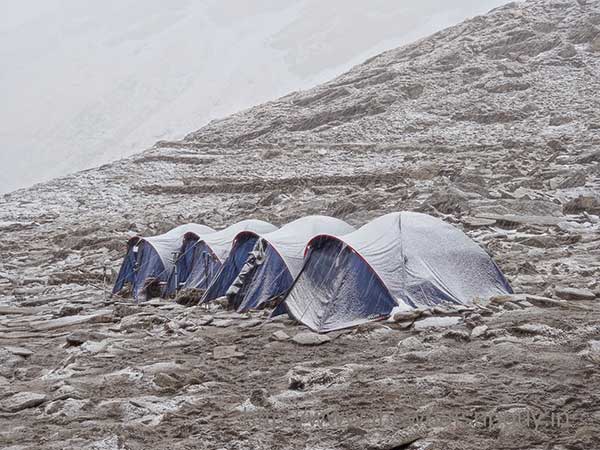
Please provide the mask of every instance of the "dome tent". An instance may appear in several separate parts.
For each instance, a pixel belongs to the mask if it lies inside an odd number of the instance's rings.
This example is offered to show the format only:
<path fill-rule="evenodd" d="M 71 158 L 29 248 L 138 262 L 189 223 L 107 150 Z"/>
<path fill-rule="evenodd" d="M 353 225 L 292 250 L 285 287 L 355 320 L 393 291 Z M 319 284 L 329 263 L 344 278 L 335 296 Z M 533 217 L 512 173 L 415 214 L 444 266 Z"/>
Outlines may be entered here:
<path fill-rule="evenodd" d="M 228 256 L 235 238 L 240 232 L 247 231 L 258 233 L 266 233 L 276 230 L 276 226 L 260 220 L 244 220 L 219 231 L 201 236 L 192 232 L 186 233 L 180 252 L 164 292 L 165 296 L 173 294 L 180 288 L 189 289 L 206 289 L 212 279 Z"/>
<path fill-rule="evenodd" d="M 191 232 L 201 235 L 207 235 L 216 231 L 206 225 L 186 224 L 177 227 L 164 234 L 151 237 L 145 237 L 135 236 L 128 241 L 126 254 L 113 289 L 113 294 L 118 294 L 127 283 L 131 283 L 133 296 L 136 300 L 143 291 L 148 279 L 155 279 L 162 283 L 166 282 L 169 274 L 173 269 L 175 262 L 175 256 L 181 247 L 185 234 Z"/>
<path fill-rule="evenodd" d="M 350 234 L 340 237 L 325 235 L 315 237 L 307 246 L 304 266 L 284 301 L 289 314 L 316 332 L 326 332 L 349 327 L 388 316 L 395 307 L 407 310 L 419 307 L 428 307 L 442 303 L 469 304 L 476 298 L 484 298 L 500 294 L 512 293 L 512 289 L 503 274 L 487 253 L 461 231 L 439 219 L 421 213 L 404 212 L 389 214 L 376 219 Z"/>
<path fill-rule="evenodd" d="M 324 216 L 308 216 L 289 223 L 280 229 L 260 236 L 239 274 L 226 293 L 232 305 L 240 312 L 260 307 L 269 300 L 286 292 L 300 272 L 304 261 L 304 251 L 307 244 L 314 236 L 324 233 L 332 235 L 343 235 L 351 232 L 355 229 L 343 221 L 335 218 Z"/>
<path fill-rule="evenodd" d="M 225 295 L 228 289 L 239 274 L 249 255 L 259 238 L 259 234 L 249 231 L 245 231 L 238 234 L 235 238 L 228 256 L 202 296 L 201 302 L 205 303 L 221 297 Z"/>

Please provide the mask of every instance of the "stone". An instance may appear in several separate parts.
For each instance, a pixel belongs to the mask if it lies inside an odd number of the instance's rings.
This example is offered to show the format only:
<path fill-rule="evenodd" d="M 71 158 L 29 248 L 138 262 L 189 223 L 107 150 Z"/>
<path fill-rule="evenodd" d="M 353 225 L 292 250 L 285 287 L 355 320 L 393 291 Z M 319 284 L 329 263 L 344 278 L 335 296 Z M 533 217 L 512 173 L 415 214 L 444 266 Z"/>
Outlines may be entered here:
<path fill-rule="evenodd" d="M 181 382 L 173 376 L 167 373 L 160 372 L 153 376 L 153 382 L 158 386 L 164 388 L 177 388 L 181 386 Z"/>
<path fill-rule="evenodd" d="M 340 384 L 346 382 L 353 371 L 347 367 L 316 368 L 300 366 L 296 366 L 287 372 L 288 382 L 288 388 L 291 390 L 304 390 L 310 388 L 319 388 L 328 387 L 335 384 Z"/>
<path fill-rule="evenodd" d="M 143 330 L 152 329 L 154 326 L 164 324 L 167 320 L 164 318 L 153 314 L 141 313 L 129 315 L 122 318 L 120 324 L 120 331 L 128 331 Z"/>
<path fill-rule="evenodd" d="M 22 410 L 36 407 L 44 403 L 47 399 L 45 394 L 30 392 L 20 392 L 0 401 L 0 410 L 14 413 Z"/>
<path fill-rule="evenodd" d="M 21 356 L 26 358 L 34 354 L 34 352 L 28 349 L 21 347 L 7 346 L 3 347 L 8 351 L 14 355 Z"/>
<path fill-rule="evenodd" d="M 447 331 L 443 333 L 442 337 L 444 338 L 451 339 L 458 341 L 469 341 L 470 339 L 470 334 L 465 331 L 459 330 L 447 330 Z"/>
<path fill-rule="evenodd" d="M 70 316 L 54 319 L 32 323 L 31 325 L 35 330 L 42 331 L 48 331 L 71 326 L 79 325 L 87 323 L 108 323 L 112 322 L 112 310 L 101 310 L 95 313 L 87 315 L 82 315 Z"/>
<path fill-rule="evenodd" d="M 546 297 L 527 294 L 526 296 L 527 302 L 539 307 L 557 307 L 566 306 L 569 304 L 565 300 L 561 300 L 553 299 Z"/>
<path fill-rule="evenodd" d="M 265 389 L 255 389 L 251 394 L 249 400 L 254 406 L 265 408 L 271 406 L 271 402 Z"/>
<path fill-rule="evenodd" d="M 422 313 L 422 311 L 416 309 L 414 310 L 393 312 L 393 313 L 390 319 L 394 322 L 401 322 L 413 320 L 419 317 Z"/>
<path fill-rule="evenodd" d="M 519 305 L 519 304 L 515 302 L 504 302 L 506 303 L 502 303 L 502 307 L 507 310 L 512 311 L 520 310 L 524 308 L 520 306 Z"/>
<path fill-rule="evenodd" d="M 295 335 L 292 339 L 292 341 L 300 345 L 311 346 L 323 344 L 332 340 L 326 335 L 310 332 L 302 332 Z"/>
<path fill-rule="evenodd" d="M 264 322 L 258 319 L 251 319 L 249 320 L 243 321 L 238 327 L 238 328 L 243 329 L 247 329 L 256 327 L 262 324 Z"/>
<path fill-rule="evenodd" d="M 505 224 L 510 226 L 519 225 L 533 225 L 552 226 L 556 226 L 561 222 L 565 219 L 561 218 L 549 216 L 517 215 L 513 215 L 509 214 L 505 215 L 499 214 L 486 214 L 482 213 L 475 216 L 477 218 L 494 220 L 499 224 Z"/>
<path fill-rule="evenodd" d="M 397 322 L 395 323 L 394 327 L 398 329 L 405 330 L 411 328 L 414 322 L 415 321 L 410 320 L 409 321 L 405 321 Z"/>
<path fill-rule="evenodd" d="M 83 408 L 88 404 L 89 400 L 85 400 L 69 398 L 68 399 L 62 400 L 54 401 L 48 404 L 44 409 L 45 414 L 50 415 L 58 415 L 64 417 L 75 417 L 79 416 Z"/>
<path fill-rule="evenodd" d="M 213 358 L 218 359 L 239 358 L 244 357 L 244 353 L 238 351 L 236 345 L 230 346 L 221 346 L 213 348 Z"/>
<path fill-rule="evenodd" d="M 212 321 L 211 325 L 216 327 L 225 328 L 234 325 L 235 321 L 232 319 L 216 319 Z"/>
<path fill-rule="evenodd" d="M 530 324 L 525 324 L 514 327 L 512 330 L 522 334 L 534 335 L 538 335 L 550 337 L 559 337 L 562 333 L 561 331 L 547 325 L 541 324 L 532 323 Z"/>
<path fill-rule="evenodd" d="M 109 342 L 107 339 L 102 341 L 87 341 L 80 346 L 81 350 L 87 353 L 91 354 L 95 354 L 103 352 L 108 346 Z"/>
<path fill-rule="evenodd" d="M 67 345 L 72 346 L 79 346 L 86 342 L 86 341 L 90 339 L 90 335 L 86 333 L 82 332 L 74 332 L 70 334 L 69 334 L 66 338 Z"/>
<path fill-rule="evenodd" d="M 73 316 L 79 314 L 83 309 L 84 308 L 80 305 L 75 305 L 67 303 L 67 304 L 62 305 L 59 309 L 56 314 L 56 317 L 62 317 Z"/>
<path fill-rule="evenodd" d="M 272 337 L 274 340 L 281 341 L 286 341 L 290 339 L 290 337 L 288 334 L 281 330 L 279 330 L 272 333 Z"/>
<path fill-rule="evenodd" d="M 565 300 L 593 300 L 597 297 L 595 293 L 588 289 L 582 289 L 566 287 L 557 287 L 554 291 L 556 296 Z"/>
<path fill-rule="evenodd" d="M 411 351 L 422 350 L 428 347 L 416 337 L 411 336 L 402 340 L 398 343 L 397 347 L 402 350 Z"/>
<path fill-rule="evenodd" d="M 472 329 L 471 334 L 471 339 L 476 339 L 485 336 L 487 332 L 488 328 L 488 326 L 484 325 L 479 325 Z"/>
<path fill-rule="evenodd" d="M 586 196 L 580 196 L 571 200 L 570 200 L 563 205 L 563 212 L 566 214 L 579 214 L 585 212 L 592 214 L 599 215 L 600 213 L 600 197 Z"/>
<path fill-rule="evenodd" d="M 526 295 L 522 294 L 506 294 L 504 295 L 499 295 L 491 297 L 490 297 L 489 301 L 492 303 L 497 304 L 501 304 L 513 302 L 517 302 L 526 300 Z"/>
<path fill-rule="evenodd" d="M 479 217 L 466 217 L 461 219 L 461 220 L 466 226 L 474 228 L 479 227 L 491 226 L 496 224 L 496 220 L 492 219 L 488 219 Z"/>
<path fill-rule="evenodd" d="M 428 329 L 439 328 L 443 328 L 453 326 L 460 322 L 461 318 L 457 316 L 450 316 L 446 317 L 431 317 L 416 321 L 414 324 L 414 329 L 417 331 L 423 331 Z"/>

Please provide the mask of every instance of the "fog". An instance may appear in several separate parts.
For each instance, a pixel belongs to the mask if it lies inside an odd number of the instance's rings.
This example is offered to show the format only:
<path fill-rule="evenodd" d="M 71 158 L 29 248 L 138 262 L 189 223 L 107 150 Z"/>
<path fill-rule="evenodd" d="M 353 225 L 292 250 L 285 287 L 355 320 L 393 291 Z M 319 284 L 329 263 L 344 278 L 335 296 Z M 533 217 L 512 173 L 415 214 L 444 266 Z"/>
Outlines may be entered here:
<path fill-rule="evenodd" d="M 214 119 L 296 90 L 307 88 L 329 79 L 379 52 L 399 46 L 502 4 L 504 0 L 303 0 L 62 0 L 0 0 L 3 13 L 0 18 L 0 192 L 5 192 L 68 173 L 106 163 L 148 148 L 159 139 L 177 139 Z"/>

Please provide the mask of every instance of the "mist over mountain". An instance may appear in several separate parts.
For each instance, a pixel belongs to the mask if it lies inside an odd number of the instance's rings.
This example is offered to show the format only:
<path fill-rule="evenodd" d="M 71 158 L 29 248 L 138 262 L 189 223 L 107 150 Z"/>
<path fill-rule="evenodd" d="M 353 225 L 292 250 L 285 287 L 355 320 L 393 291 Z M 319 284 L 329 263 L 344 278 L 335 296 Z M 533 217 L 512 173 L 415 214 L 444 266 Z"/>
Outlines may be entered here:
<path fill-rule="evenodd" d="M 452 2 L 375 0 L 368 3 L 368 10 L 359 0 L 333 0 L 325 2 L 314 0 L 201 1 L 177 0 L 166 2 L 155 0 L 102 1 L 52 0 L 0 1 L 4 13 L 0 19 L 0 56 L 3 68 L 0 72 L 0 168 L 0 193 L 79 170 L 103 164 L 147 148 L 158 140 L 178 138 L 210 121 L 270 99 L 323 82 L 380 52 L 414 40 L 470 16 L 482 13 L 504 2 L 500 0 L 460 0 Z"/>

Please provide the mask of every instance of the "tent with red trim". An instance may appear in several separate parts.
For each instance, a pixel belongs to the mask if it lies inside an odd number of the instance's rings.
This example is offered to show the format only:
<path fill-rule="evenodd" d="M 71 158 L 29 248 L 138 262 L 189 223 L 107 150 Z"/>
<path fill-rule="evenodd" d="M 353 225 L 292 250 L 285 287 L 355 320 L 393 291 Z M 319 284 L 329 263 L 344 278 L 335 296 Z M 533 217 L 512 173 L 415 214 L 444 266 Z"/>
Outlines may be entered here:
<path fill-rule="evenodd" d="M 388 317 L 394 308 L 405 310 L 422 307 L 429 307 L 443 303 L 470 304 L 476 299 L 513 292 L 510 285 L 498 267 L 487 253 L 459 229 L 439 219 L 421 213 L 404 212 L 389 214 L 374 220 L 352 233 L 342 236 L 321 235 L 313 238 L 307 246 L 305 264 L 285 298 L 284 303 L 290 315 L 316 332 L 326 332 L 349 327 L 370 321 Z"/>
<path fill-rule="evenodd" d="M 315 215 L 298 219 L 273 232 L 261 235 L 255 244 L 238 276 L 226 293 L 231 304 L 240 312 L 260 308 L 271 300 L 285 293 L 291 286 L 294 280 L 301 270 L 304 260 L 304 251 L 307 243 L 316 235 L 324 233 L 335 235 L 342 235 L 354 231 L 354 228 L 342 220 L 326 216 Z"/>

